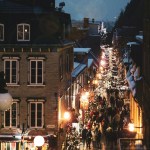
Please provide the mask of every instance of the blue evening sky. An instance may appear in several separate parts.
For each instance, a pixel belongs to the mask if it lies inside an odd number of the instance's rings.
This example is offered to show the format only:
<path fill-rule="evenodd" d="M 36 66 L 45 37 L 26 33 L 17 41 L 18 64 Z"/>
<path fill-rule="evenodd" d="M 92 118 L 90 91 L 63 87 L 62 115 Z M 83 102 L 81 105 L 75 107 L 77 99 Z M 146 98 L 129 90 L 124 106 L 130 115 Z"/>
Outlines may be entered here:
<path fill-rule="evenodd" d="M 93 18 L 98 21 L 100 20 L 109 21 L 114 21 L 117 16 L 118 18 L 118 14 L 119 16 L 121 10 L 124 10 L 125 7 L 130 0 L 56 0 L 56 7 L 58 7 L 60 2 L 65 2 L 65 6 L 63 9 L 66 13 L 70 13 L 71 15 L 71 19 L 79 20 L 83 20 L 84 17 L 87 17 L 91 19 Z"/>

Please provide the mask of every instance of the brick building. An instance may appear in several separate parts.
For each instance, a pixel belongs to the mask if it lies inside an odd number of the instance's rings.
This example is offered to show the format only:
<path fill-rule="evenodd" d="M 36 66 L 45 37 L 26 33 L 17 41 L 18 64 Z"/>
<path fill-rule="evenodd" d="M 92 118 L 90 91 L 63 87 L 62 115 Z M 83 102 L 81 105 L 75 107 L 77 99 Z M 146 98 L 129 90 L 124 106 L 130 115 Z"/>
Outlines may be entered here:
<path fill-rule="evenodd" d="M 4 71 L 8 90 L 13 98 L 13 103 L 9 110 L 0 112 L 0 149 L 6 148 L 7 149 L 13 149 L 17 150 L 23 148 L 33 148 L 33 139 L 38 133 L 45 137 L 45 143 L 47 143 L 48 136 L 57 132 L 64 112 L 67 108 L 67 103 L 65 100 L 66 91 L 70 89 L 71 82 L 71 73 L 73 69 L 73 45 L 71 41 L 66 40 L 69 34 L 71 26 L 71 22 L 70 15 L 59 11 L 55 11 L 55 0 L 49 0 L 41 1 L 39 0 L 33 1 L 1 0 L 0 5 L 0 71 Z"/>

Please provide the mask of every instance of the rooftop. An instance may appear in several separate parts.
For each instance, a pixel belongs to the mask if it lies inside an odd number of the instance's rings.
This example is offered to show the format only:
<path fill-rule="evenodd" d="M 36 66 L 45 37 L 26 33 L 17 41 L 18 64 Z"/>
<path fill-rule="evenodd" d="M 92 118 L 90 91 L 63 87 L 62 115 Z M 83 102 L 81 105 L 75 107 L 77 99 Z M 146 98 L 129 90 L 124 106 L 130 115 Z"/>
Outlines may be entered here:
<path fill-rule="evenodd" d="M 88 52 L 92 49 L 90 48 L 74 48 L 74 53 L 90 53 Z"/>

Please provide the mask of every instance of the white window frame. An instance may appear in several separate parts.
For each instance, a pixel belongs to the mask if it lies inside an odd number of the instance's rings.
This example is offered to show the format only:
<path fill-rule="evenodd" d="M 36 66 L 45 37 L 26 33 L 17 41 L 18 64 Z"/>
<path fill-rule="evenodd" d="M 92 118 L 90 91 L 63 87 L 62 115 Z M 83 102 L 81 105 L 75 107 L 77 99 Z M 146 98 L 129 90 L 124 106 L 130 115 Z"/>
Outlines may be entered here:
<path fill-rule="evenodd" d="M 31 59 L 30 62 L 30 67 L 29 65 L 30 70 L 29 79 L 30 85 L 43 85 L 43 79 L 44 69 L 43 65 L 44 67 L 43 63 L 44 65 L 44 61 L 41 59 Z M 40 83 L 38 83 L 38 68 L 37 67 L 38 63 L 37 65 L 38 62 L 42 62 L 42 82 Z M 35 83 L 32 83 L 31 80 L 31 74 L 32 72 L 31 63 L 34 62 L 36 63 L 36 68 L 35 67 L 36 71 L 35 69 L 36 73 L 35 78 Z"/>
<path fill-rule="evenodd" d="M 15 147 L 17 147 L 16 143 L 18 142 L 11 142 L 13 143 L 9 142 L 1 142 L 1 147 L 0 145 L 1 150 L 15 150 L 13 149 L 12 148 L 12 144 L 16 146 L 14 147 L 13 145 L 13 148 L 18 149 Z"/>
<path fill-rule="evenodd" d="M 25 23 L 20 23 L 22 24 L 18 24 L 17 27 L 17 40 L 20 41 L 30 41 L 30 25 Z M 28 34 L 29 38 L 26 39 L 25 36 L 25 34 Z M 25 27 L 27 26 L 29 29 L 29 31 L 26 31 Z M 22 32 L 19 31 L 19 27 L 22 27 Z M 19 34 L 22 34 L 22 38 L 19 38 Z"/>
<path fill-rule="evenodd" d="M 2 27 L 2 33 L 1 32 L 0 34 L 2 34 L 2 37 L 0 35 L 0 41 L 4 41 L 4 24 L 0 24 L 0 27 Z"/>
<path fill-rule="evenodd" d="M 11 58 L 7 57 L 9 58 L 4 58 L 4 73 L 6 76 L 6 62 L 10 62 L 10 74 L 9 79 L 10 77 L 10 82 L 7 82 L 6 80 L 7 85 L 18 85 L 19 81 L 19 60 L 18 59 L 20 58 Z M 12 75 L 12 68 L 13 70 L 12 66 L 12 62 L 15 61 L 16 63 L 16 82 L 11 81 L 13 80 Z"/>
<path fill-rule="evenodd" d="M 29 118 L 28 119 L 30 128 L 43 128 L 44 122 L 44 115 L 43 117 L 44 111 L 44 101 L 40 100 L 35 102 L 35 100 L 30 100 L 28 110 L 29 108 Z M 41 126 L 37 126 L 37 104 L 42 104 L 42 111 L 41 109 L 42 112 L 41 118 L 42 116 L 41 120 L 42 120 Z M 35 126 L 31 126 L 31 118 L 32 120 L 31 115 L 31 104 L 35 104 L 35 108 L 36 106 L 35 111 Z"/>
<path fill-rule="evenodd" d="M 18 122 L 18 116 L 17 118 L 18 114 L 18 102 L 16 101 L 14 101 L 12 105 L 11 105 L 9 110 L 6 110 L 11 112 L 10 113 L 10 119 L 9 117 L 10 121 L 10 125 L 8 126 L 6 126 L 5 121 L 6 113 L 5 115 L 6 111 L 5 110 L 4 113 L 4 127 L 7 128 L 15 127 L 16 129 Z M 15 102 L 16 106 L 16 126 L 12 126 L 12 106 Z"/>

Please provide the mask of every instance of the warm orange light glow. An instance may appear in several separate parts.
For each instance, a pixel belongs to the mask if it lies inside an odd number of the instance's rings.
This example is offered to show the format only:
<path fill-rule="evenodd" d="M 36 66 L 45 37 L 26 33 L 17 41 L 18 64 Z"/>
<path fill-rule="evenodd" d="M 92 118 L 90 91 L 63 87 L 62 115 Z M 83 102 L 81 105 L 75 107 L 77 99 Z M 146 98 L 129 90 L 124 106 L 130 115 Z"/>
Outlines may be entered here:
<path fill-rule="evenodd" d="M 89 95 L 89 92 L 87 91 L 86 90 L 85 94 L 88 98 Z"/>
<path fill-rule="evenodd" d="M 102 66 L 106 64 L 107 63 L 103 60 L 102 59 L 100 63 Z"/>
<path fill-rule="evenodd" d="M 80 108 L 83 109 L 88 109 L 89 101 L 89 97 L 90 93 L 87 91 L 83 93 L 82 94 L 80 100 Z"/>
<path fill-rule="evenodd" d="M 99 79 L 101 79 L 101 74 L 99 73 L 95 76 Z"/>
<path fill-rule="evenodd" d="M 64 115 L 64 119 L 66 120 L 70 120 L 71 117 L 69 112 L 65 112 Z"/>
<path fill-rule="evenodd" d="M 81 101 L 80 106 L 81 109 L 83 109 L 87 110 L 89 105 L 89 104 L 88 100 L 84 100 L 86 101 Z"/>
<path fill-rule="evenodd" d="M 93 84 L 97 85 L 98 84 L 98 80 L 94 79 L 96 80 L 93 80 Z"/>
<path fill-rule="evenodd" d="M 133 132 L 135 128 L 133 123 L 129 123 L 128 125 L 129 131 Z"/>
<path fill-rule="evenodd" d="M 101 65 L 100 70 L 102 71 L 104 69 Z"/>
<path fill-rule="evenodd" d="M 81 100 L 86 100 L 87 99 L 87 95 L 81 95 Z"/>

